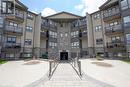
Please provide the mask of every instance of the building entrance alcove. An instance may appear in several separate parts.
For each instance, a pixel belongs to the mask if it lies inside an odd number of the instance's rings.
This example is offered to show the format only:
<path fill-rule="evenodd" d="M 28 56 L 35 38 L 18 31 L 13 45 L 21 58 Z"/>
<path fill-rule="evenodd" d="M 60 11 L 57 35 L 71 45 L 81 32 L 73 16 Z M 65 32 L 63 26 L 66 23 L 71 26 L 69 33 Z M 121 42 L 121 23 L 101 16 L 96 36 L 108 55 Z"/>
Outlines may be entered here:
<path fill-rule="evenodd" d="M 68 52 L 60 52 L 60 60 L 68 60 Z"/>

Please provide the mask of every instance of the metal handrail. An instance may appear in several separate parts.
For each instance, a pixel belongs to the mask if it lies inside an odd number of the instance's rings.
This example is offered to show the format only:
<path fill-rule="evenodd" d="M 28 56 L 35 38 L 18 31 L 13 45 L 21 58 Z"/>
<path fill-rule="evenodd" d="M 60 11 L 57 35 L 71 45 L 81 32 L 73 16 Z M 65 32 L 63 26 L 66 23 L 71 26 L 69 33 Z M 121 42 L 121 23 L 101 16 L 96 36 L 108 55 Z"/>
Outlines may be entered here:
<path fill-rule="evenodd" d="M 81 77 L 82 76 L 81 65 L 81 61 L 79 61 L 77 57 L 71 60 L 71 64 L 76 71 L 79 75 Z"/>
<path fill-rule="evenodd" d="M 50 78 L 53 74 L 58 64 L 58 61 L 56 60 L 49 60 L 49 76 Z"/>

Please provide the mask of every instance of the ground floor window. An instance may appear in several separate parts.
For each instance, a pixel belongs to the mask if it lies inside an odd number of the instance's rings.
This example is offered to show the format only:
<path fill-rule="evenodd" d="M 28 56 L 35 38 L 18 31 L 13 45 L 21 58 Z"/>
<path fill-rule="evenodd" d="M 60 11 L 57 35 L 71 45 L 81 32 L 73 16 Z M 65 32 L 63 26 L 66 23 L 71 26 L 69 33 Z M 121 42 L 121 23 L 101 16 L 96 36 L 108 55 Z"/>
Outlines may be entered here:
<path fill-rule="evenodd" d="M 130 34 L 126 34 L 127 45 L 128 44 L 130 44 Z"/>

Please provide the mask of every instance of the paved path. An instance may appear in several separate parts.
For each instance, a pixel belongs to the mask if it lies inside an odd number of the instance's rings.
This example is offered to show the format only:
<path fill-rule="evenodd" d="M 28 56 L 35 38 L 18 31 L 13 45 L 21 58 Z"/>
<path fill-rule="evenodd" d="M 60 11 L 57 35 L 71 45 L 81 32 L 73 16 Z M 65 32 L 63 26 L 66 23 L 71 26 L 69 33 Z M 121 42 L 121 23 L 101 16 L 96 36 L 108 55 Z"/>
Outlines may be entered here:
<path fill-rule="evenodd" d="M 49 65 L 48 62 L 44 61 L 39 60 L 37 60 L 41 62 L 37 64 L 27 65 L 25 64 L 30 61 L 8 61 L 7 63 L 0 65 L 0 87 L 25 87 L 25 86 L 33 83 L 34 82 L 35 82 L 45 76 L 48 70 Z"/>
<path fill-rule="evenodd" d="M 91 77 L 103 82 L 109 84 L 114 85 L 116 87 L 130 87 L 130 64 L 128 64 L 119 60 L 109 60 L 99 61 L 92 59 L 84 59 L 80 61 L 82 62 L 81 66 L 82 64 L 82 69 L 85 73 Z M 107 63 L 112 65 L 112 67 L 108 67 L 98 66 L 95 64 L 91 64 L 94 62 L 100 62 Z"/>
<path fill-rule="evenodd" d="M 92 78 L 85 76 L 87 75 L 83 76 L 86 77 L 81 80 L 74 69 L 72 67 L 69 63 L 60 63 L 57 68 L 52 77 L 49 81 L 45 82 L 43 87 L 113 87 L 108 85 L 107 85 L 98 81 L 92 79 Z"/>

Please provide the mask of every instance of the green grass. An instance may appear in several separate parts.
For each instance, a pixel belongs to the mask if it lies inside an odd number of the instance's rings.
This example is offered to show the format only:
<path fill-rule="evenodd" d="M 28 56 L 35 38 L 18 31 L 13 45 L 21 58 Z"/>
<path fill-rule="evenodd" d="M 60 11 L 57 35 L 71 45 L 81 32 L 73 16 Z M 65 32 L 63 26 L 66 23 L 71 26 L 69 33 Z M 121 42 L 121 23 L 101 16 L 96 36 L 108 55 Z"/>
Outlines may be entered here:
<path fill-rule="evenodd" d="M 8 61 L 0 60 L 0 65 L 6 63 Z"/>
<path fill-rule="evenodd" d="M 130 60 L 122 60 L 122 61 L 130 64 Z"/>

